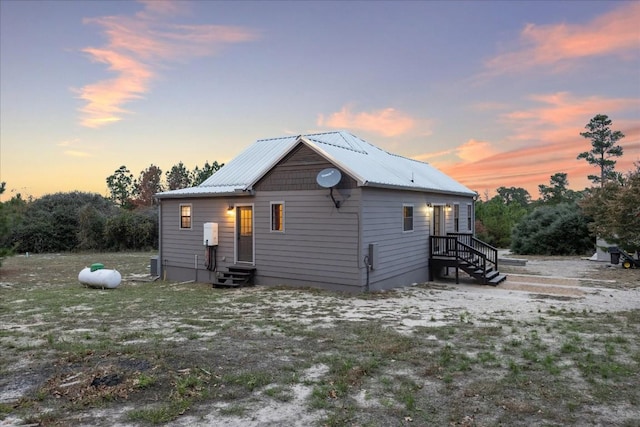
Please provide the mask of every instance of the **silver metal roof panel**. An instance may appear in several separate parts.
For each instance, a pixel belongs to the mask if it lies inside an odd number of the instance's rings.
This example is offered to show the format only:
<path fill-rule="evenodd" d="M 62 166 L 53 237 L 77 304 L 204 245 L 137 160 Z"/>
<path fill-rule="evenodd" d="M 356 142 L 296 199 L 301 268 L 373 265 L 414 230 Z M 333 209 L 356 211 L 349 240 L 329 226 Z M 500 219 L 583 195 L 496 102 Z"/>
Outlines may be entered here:
<path fill-rule="evenodd" d="M 294 148 L 298 143 L 304 143 L 354 178 L 362 186 L 396 188 L 420 191 L 432 191 L 442 193 L 453 193 L 473 196 L 475 193 L 439 170 L 426 163 L 389 153 L 347 132 L 329 132 L 323 133 L 258 140 L 197 187 L 158 193 L 157 198 L 197 196 L 219 196 L 225 194 L 240 194 L 248 190 Z"/>

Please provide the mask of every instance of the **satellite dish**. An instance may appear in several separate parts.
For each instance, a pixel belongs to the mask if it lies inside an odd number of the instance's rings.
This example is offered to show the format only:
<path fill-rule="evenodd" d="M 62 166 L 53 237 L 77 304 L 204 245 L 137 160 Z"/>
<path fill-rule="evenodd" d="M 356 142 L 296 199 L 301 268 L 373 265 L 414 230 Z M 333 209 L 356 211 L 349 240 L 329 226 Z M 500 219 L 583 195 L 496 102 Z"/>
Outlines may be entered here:
<path fill-rule="evenodd" d="M 341 178 L 341 173 L 338 169 L 332 168 L 328 168 L 319 172 L 316 178 L 317 183 L 322 187 L 327 188 L 331 188 L 336 186 L 340 182 Z"/>
<path fill-rule="evenodd" d="M 341 173 L 338 169 L 334 168 L 328 168 L 319 172 L 316 178 L 317 183 L 322 187 L 330 189 L 330 196 L 336 207 L 336 208 L 340 208 L 340 201 L 335 200 L 333 193 L 333 188 L 340 182 L 341 178 Z"/>

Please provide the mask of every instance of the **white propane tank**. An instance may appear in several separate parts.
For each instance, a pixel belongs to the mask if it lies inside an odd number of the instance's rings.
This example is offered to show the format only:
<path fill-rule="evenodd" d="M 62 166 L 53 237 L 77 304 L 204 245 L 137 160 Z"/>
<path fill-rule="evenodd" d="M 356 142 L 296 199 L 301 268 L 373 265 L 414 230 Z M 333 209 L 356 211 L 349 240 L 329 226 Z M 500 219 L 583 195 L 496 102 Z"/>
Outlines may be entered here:
<path fill-rule="evenodd" d="M 116 288 L 121 283 L 121 275 L 117 270 L 105 269 L 98 269 L 92 272 L 90 267 L 86 267 L 78 274 L 78 279 L 83 285 L 95 288 Z"/>

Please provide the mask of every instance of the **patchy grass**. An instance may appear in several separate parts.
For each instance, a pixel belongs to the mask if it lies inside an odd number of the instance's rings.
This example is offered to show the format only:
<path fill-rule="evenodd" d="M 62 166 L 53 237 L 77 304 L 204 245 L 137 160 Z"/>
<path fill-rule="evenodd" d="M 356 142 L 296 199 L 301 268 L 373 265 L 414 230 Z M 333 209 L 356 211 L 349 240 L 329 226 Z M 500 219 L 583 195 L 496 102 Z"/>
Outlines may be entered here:
<path fill-rule="evenodd" d="M 541 305 L 534 319 L 522 319 L 507 312 L 478 316 L 464 309 L 419 313 L 405 293 L 391 291 L 364 295 L 344 295 L 308 289 L 264 288 L 220 290 L 201 283 L 182 284 L 128 280 L 115 290 L 85 289 L 77 283 L 77 271 L 97 260 L 120 270 L 125 278 L 146 272 L 150 253 L 115 254 L 45 255 L 9 258 L 0 272 L 0 346 L 0 419 L 17 419 L 25 423 L 51 426 L 82 425 L 153 424 L 190 425 L 196 420 L 219 425 L 247 422 L 258 414 L 271 423 L 328 426 L 361 425 L 638 425 L 640 418 L 640 309 L 605 313 L 589 310 L 572 310 L 570 305 Z M 420 287 L 422 297 L 431 298 L 435 293 L 454 296 L 446 287 Z M 391 312 L 388 304 L 407 298 L 402 310 Z M 401 324 L 404 319 L 426 321 L 408 329 Z M 353 316 L 353 307 L 367 305 L 365 314 Z"/>

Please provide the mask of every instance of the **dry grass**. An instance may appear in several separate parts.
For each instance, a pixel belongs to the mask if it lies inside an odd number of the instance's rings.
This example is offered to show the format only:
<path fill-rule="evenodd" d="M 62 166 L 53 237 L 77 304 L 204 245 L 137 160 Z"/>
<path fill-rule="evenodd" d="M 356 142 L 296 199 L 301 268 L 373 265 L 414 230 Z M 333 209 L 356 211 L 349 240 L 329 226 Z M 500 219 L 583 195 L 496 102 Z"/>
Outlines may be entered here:
<path fill-rule="evenodd" d="M 621 310 L 588 308 L 580 298 L 558 299 L 543 293 L 438 284 L 371 295 L 344 295 L 313 290 L 248 288 L 237 290 L 216 290 L 205 284 L 182 284 L 142 281 L 151 253 L 46 255 L 10 258 L 0 270 L 0 417 L 4 424 L 71 425 L 289 425 L 378 426 L 433 425 L 477 426 L 492 425 L 636 425 L 640 424 L 640 350 L 640 302 Z M 120 270 L 125 278 L 135 277 L 114 290 L 85 289 L 77 283 L 77 273 L 85 266 L 97 261 Z M 529 312 L 498 308 L 499 299 L 486 300 L 498 291 L 500 298 L 513 293 Z M 637 294 L 635 289 L 616 291 Z"/>

